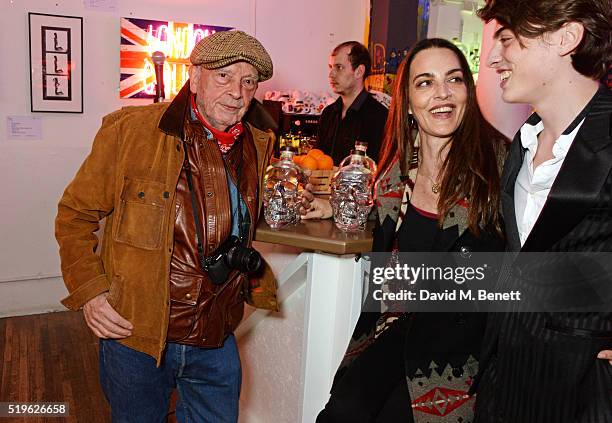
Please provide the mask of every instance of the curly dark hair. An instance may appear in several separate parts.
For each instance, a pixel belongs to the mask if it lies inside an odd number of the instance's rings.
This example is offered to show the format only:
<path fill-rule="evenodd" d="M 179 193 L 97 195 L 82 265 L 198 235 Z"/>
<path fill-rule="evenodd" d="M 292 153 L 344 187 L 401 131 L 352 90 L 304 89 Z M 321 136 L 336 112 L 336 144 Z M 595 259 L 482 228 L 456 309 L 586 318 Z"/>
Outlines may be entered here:
<path fill-rule="evenodd" d="M 575 70 L 584 76 L 600 80 L 612 63 L 612 6 L 609 0 L 487 0 L 487 4 L 476 13 L 486 22 L 496 20 L 504 27 L 525 38 L 536 38 L 547 32 L 556 31 L 569 22 L 578 22 L 584 26 L 584 35 L 582 41 L 572 54 L 572 63 Z"/>

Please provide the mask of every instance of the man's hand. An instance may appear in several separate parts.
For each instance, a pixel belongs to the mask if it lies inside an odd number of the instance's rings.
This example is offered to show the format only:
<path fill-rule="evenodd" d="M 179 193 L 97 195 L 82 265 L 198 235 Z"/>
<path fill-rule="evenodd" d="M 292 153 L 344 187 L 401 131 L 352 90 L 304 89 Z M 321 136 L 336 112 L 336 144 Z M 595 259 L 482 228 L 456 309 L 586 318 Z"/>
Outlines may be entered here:
<path fill-rule="evenodd" d="M 600 352 L 599 353 L 597 357 L 600 359 L 605 359 L 609 360 L 609 361 L 612 366 L 612 350 L 604 350 Z"/>
<path fill-rule="evenodd" d="M 314 195 L 312 194 L 313 188 L 312 184 L 308 183 L 302 192 L 302 196 L 301 205 L 299 209 L 299 214 L 304 215 L 312 208 L 311 205 L 314 199 Z"/>
<path fill-rule="evenodd" d="M 84 317 L 88 326 L 97 337 L 105 339 L 110 338 L 116 339 L 128 337 L 132 334 L 133 325 L 114 310 L 107 300 L 108 293 L 106 292 L 93 298 L 86 303 L 83 308 Z"/>

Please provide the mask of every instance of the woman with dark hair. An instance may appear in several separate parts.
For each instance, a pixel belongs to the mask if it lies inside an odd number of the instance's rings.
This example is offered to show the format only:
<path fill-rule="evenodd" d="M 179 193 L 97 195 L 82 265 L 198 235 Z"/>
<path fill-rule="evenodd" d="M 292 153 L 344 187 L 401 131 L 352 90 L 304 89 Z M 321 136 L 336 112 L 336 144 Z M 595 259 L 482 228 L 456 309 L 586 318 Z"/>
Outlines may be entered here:
<path fill-rule="evenodd" d="M 502 225 L 499 208 L 500 168 L 502 164 L 507 140 L 484 119 L 477 103 L 474 82 L 466 59 L 457 47 L 444 39 L 425 39 L 415 45 L 398 69 L 389 116 L 387 121 L 375 191 L 378 219 L 374 234 L 373 251 L 384 252 L 478 252 L 503 250 Z M 330 400 L 317 419 L 317 423 L 338 422 L 470 422 L 473 417 L 473 398 L 466 395 L 478 366 L 478 358 L 486 317 L 478 313 L 372 313 L 362 312 L 345 357 L 336 374 Z"/>

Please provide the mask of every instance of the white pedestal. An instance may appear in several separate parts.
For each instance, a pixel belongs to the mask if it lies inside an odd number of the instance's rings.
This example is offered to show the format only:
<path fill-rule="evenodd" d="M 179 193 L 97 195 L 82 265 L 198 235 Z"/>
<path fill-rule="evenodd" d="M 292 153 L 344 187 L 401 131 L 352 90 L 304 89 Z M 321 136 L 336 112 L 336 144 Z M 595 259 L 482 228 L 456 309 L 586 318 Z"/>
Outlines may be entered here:
<path fill-rule="evenodd" d="M 246 317 L 237 332 L 243 368 L 243 390 L 241 396 L 240 422 L 247 423 L 269 422 L 280 423 L 313 423 L 317 415 L 327 402 L 334 375 L 344 353 L 360 312 L 362 288 L 362 261 L 355 261 L 355 255 L 334 255 L 299 251 L 294 248 L 262 243 L 258 243 L 257 247 L 271 264 L 279 280 L 279 298 L 281 302 L 281 310 L 278 314 L 255 311 Z"/>

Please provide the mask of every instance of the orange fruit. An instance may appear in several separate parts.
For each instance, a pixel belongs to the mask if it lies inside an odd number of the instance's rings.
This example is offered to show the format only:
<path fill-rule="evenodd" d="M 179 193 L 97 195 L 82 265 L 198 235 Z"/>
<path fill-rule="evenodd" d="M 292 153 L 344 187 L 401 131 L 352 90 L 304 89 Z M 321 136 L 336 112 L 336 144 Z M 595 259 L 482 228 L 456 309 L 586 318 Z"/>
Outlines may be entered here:
<path fill-rule="evenodd" d="M 304 155 L 297 155 L 293 157 L 293 161 L 298 165 L 302 165 L 301 164 L 303 160 L 306 156 Z"/>
<path fill-rule="evenodd" d="M 331 157 L 327 155 L 323 155 L 323 156 L 317 158 L 318 169 L 321 170 L 329 170 L 333 169 L 334 164 L 333 161 L 332 157 Z"/>
<path fill-rule="evenodd" d="M 313 170 L 317 170 L 318 168 L 318 163 L 316 159 L 316 158 L 308 156 L 303 158 L 301 164 L 299 165 L 303 168 Z"/>
<path fill-rule="evenodd" d="M 308 156 L 315 157 L 320 157 L 325 155 L 325 154 L 322 150 L 318 149 L 313 149 L 309 151 Z"/>

